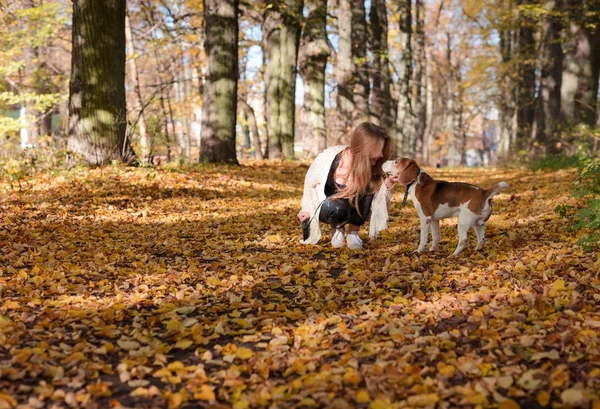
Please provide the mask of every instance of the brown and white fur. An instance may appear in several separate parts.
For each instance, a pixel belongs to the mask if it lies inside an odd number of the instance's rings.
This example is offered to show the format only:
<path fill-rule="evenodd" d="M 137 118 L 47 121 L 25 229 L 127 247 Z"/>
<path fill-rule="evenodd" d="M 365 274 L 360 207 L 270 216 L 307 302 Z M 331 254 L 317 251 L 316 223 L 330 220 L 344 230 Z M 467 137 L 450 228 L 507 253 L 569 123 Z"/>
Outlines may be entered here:
<path fill-rule="evenodd" d="M 439 221 L 446 218 L 458 216 L 458 231 L 459 241 L 456 249 L 453 254 L 457 255 L 468 245 L 467 236 L 468 230 L 472 227 L 477 237 L 477 251 L 482 250 L 484 242 L 484 226 L 492 214 L 492 198 L 504 188 L 508 187 L 507 183 L 501 182 L 488 189 L 484 189 L 467 183 L 450 182 L 434 180 L 431 176 L 421 170 L 414 160 L 407 158 L 398 158 L 390 164 L 386 163 L 384 170 L 388 171 L 401 184 L 407 188 L 420 219 L 420 242 L 417 252 L 423 252 L 426 248 L 430 226 L 432 234 L 432 244 L 430 250 L 437 250 L 439 245 L 440 237 Z"/>

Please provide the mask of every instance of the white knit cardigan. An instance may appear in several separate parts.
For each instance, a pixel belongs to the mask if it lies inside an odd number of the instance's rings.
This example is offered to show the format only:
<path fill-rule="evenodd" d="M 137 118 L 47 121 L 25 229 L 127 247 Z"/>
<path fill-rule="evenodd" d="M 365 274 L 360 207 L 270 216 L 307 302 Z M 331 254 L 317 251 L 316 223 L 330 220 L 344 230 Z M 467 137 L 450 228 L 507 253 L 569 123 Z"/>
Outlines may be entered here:
<path fill-rule="evenodd" d="M 308 170 L 305 179 L 303 196 L 301 204 L 301 210 L 309 212 L 312 219 L 310 226 L 310 235 L 308 239 L 300 241 L 303 244 L 316 244 L 321 238 L 321 232 L 319 220 L 319 215 L 315 214 L 320 203 L 326 198 L 325 193 L 325 186 L 331 166 L 336 155 L 347 147 L 339 145 L 327 148 L 318 155 Z M 372 240 L 376 238 L 379 232 L 387 228 L 388 224 L 388 206 L 393 194 L 393 190 L 389 190 L 384 182 L 374 196 L 368 217 L 369 223 L 369 238 Z"/>

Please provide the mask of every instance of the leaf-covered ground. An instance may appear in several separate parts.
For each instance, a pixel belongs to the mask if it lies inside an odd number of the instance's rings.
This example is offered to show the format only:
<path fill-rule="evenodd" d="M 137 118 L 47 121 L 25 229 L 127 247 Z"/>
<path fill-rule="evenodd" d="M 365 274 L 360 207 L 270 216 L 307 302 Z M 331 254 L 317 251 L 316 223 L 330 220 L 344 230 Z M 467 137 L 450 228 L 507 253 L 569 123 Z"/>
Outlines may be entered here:
<path fill-rule="evenodd" d="M 22 191 L 3 185 L 0 200 L 0 408 L 132 407 L 257 408 L 325 407 L 329 408 L 472 407 L 529 408 L 600 407 L 600 312 L 599 260 L 596 254 L 583 252 L 574 244 L 578 237 L 553 210 L 557 204 L 581 205 L 571 194 L 573 171 L 550 173 L 483 169 L 431 171 L 434 177 L 489 185 L 505 179 L 512 187 L 497 197 L 486 233 L 488 240 L 482 254 L 473 251 L 474 235 L 469 233 L 471 247 L 459 257 L 450 256 L 457 243 L 455 221 L 443 221 L 441 250 L 414 256 L 420 230 L 414 207 L 400 208 L 403 191 L 399 186 L 391 207 L 391 228 L 361 253 L 332 249 L 328 228 L 319 246 L 300 246 L 301 229 L 297 217 L 306 165 L 257 163 L 235 168 L 201 167 L 182 172 L 110 168 L 42 176 L 22 184 Z"/>

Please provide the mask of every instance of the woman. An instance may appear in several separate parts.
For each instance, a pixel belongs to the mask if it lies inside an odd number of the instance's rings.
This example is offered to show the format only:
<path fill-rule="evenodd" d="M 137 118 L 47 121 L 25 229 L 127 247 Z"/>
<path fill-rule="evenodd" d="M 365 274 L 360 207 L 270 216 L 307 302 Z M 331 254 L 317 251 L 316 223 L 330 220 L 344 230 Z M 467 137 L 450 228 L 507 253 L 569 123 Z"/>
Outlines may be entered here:
<path fill-rule="evenodd" d="M 365 122 L 358 125 L 351 134 L 349 146 L 333 146 L 321 152 L 310 167 L 305 178 L 302 208 L 298 215 L 300 221 L 310 220 L 310 235 L 302 244 L 315 244 L 321 239 L 321 234 L 319 221 L 330 224 L 335 229 L 331 242 L 334 247 L 338 248 L 344 245 L 344 238 L 350 249 L 359 250 L 363 248 L 362 241 L 358 235 L 359 229 L 369 218 L 370 222 L 369 235 L 373 240 L 381 230 L 387 228 L 388 214 L 388 206 L 395 180 L 390 176 L 386 177 L 382 169 L 382 164 L 390 158 L 392 147 L 392 141 L 386 129 L 369 122 Z M 348 234 L 344 234 L 348 224 Z"/>

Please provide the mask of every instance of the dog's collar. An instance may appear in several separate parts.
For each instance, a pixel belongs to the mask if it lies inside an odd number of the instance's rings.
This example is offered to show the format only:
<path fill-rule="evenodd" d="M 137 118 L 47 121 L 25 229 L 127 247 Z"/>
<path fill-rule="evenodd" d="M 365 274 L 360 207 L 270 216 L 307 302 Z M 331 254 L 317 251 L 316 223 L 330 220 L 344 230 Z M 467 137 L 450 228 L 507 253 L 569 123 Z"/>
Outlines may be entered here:
<path fill-rule="evenodd" d="M 421 170 L 422 169 L 418 168 L 416 179 L 407 185 L 406 188 L 405 194 L 401 205 L 403 208 L 406 204 L 409 192 L 409 190 L 413 183 L 415 183 L 418 179 L 419 176 L 421 172 Z"/>

